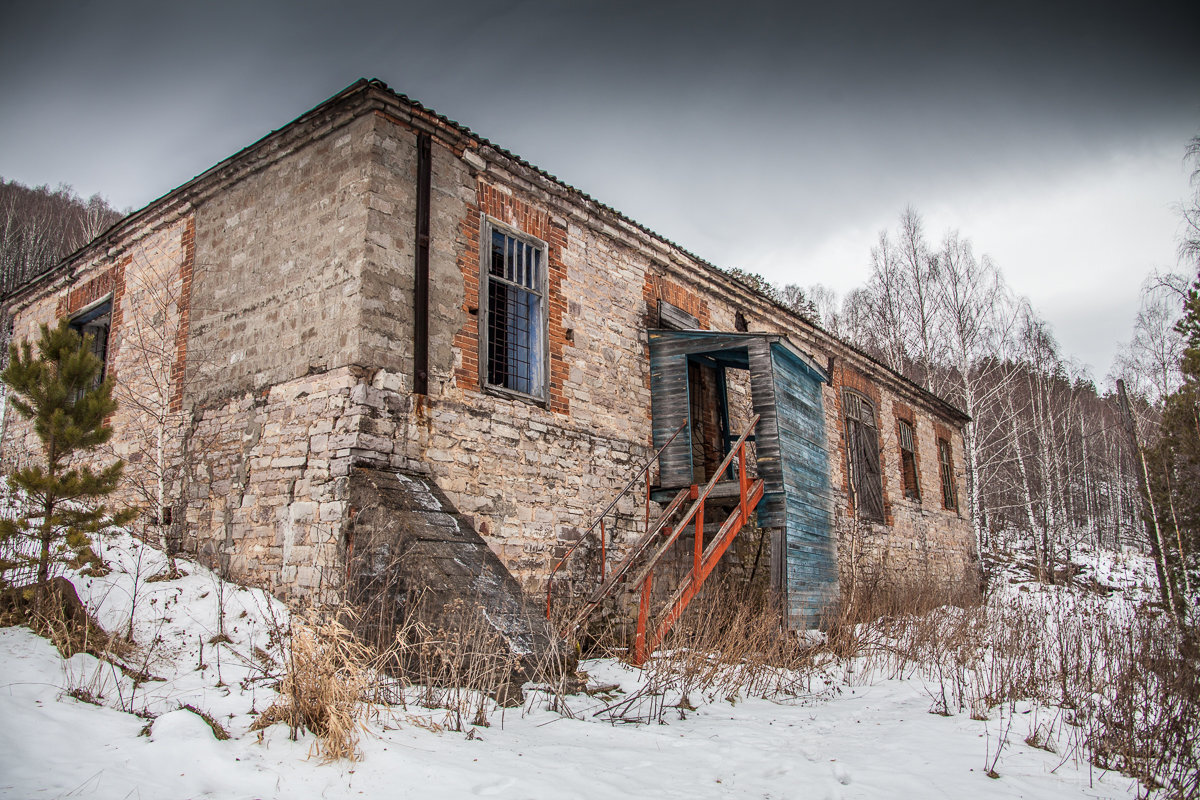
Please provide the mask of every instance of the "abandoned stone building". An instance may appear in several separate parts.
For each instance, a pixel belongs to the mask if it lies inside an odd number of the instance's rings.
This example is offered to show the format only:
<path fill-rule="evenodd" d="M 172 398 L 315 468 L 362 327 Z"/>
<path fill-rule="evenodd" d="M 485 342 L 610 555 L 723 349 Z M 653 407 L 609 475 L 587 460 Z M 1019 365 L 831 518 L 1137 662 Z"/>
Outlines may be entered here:
<path fill-rule="evenodd" d="M 489 572 L 541 599 L 554 569 L 556 596 L 591 593 L 600 580 L 646 587 L 654 564 L 618 566 L 626 555 L 674 541 L 672 565 L 657 561 L 663 589 L 690 596 L 712 569 L 762 583 L 782 598 L 791 627 L 810 627 L 847 586 L 867 574 L 957 584 L 975 570 L 971 528 L 963 507 L 963 413 L 713 266 L 567 184 L 376 81 L 362 80 L 113 226 L 99 238 L 6 298 L 17 338 L 36 336 L 38 324 L 66 317 L 93 339 L 118 387 L 111 454 L 127 460 L 125 497 L 174 532 L 181 545 L 284 594 L 303 595 L 329 585 L 386 520 L 405 519 L 427 551 L 426 571 Z M 2 442 L 4 463 L 18 463 L 38 450 L 28 426 L 8 414 Z"/>

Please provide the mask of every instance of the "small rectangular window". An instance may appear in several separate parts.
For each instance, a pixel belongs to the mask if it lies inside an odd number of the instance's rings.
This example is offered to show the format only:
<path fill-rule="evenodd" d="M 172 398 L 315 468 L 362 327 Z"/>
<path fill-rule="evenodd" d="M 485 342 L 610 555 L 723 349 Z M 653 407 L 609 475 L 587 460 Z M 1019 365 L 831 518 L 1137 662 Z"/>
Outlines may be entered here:
<path fill-rule="evenodd" d="M 481 316 L 481 373 L 486 386 L 524 395 L 540 400 L 545 398 L 546 306 L 546 245 L 538 240 L 502 229 L 489 221 L 484 227 L 485 248 L 481 284 L 482 311 Z"/>
<path fill-rule="evenodd" d="M 939 460 L 943 495 L 943 502 L 944 508 L 957 511 L 957 499 L 953 477 L 953 466 L 950 443 L 944 439 L 938 439 Z"/>
<path fill-rule="evenodd" d="M 913 426 L 905 420 L 898 420 L 900 456 L 904 495 L 908 498 L 919 501 L 920 494 L 916 455 L 915 438 Z"/>
<path fill-rule="evenodd" d="M 70 326 L 83 338 L 91 337 L 90 342 L 91 352 L 98 357 L 101 363 L 101 369 L 96 379 L 97 385 L 101 382 L 107 373 L 107 349 L 111 319 L 112 301 L 110 299 L 76 316 L 70 320 Z"/>

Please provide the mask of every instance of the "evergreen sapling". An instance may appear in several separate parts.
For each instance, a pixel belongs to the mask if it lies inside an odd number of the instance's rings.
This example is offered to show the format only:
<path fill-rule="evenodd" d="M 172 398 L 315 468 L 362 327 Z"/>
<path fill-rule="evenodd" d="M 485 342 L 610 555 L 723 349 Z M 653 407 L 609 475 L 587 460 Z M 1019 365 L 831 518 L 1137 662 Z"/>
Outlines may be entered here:
<path fill-rule="evenodd" d="M 90 536 L 110 524 L 122 524 L 131 518 L 129 511 L 113 514 L 99 501 L 116 490 L 125 464 L 120 460 L 98 469 L 75 462 L 74 456 L 88 453 L 109 440 L 113 431 L 104 421 L 118 407 L 112 396 L 112 377 L 98 381 L 103 363 L 91 352 L 90 337 L 81 338 L 64 318 L 55 328 L 43 323 L 36 351 L 29 341 L 10 345 L 9 363 L 0 378 L 9 388 L 9 403 L 22 417 L 33 420 L 33 429 L 42 446 L 43 463 L 26 466 L 9 473 L 9 487 L 22 492 L 39 515 L 0 521 L 0 541 L 10 544 L 23 538 L 33 547 L 5 547 L 6 563 L 0 563 L 0 586 L 9 583 L 4 574 L 24 573 L 36 564 L 36 610 L 40 615 L 53 566 L 61 562 L 95 561 Z"/>

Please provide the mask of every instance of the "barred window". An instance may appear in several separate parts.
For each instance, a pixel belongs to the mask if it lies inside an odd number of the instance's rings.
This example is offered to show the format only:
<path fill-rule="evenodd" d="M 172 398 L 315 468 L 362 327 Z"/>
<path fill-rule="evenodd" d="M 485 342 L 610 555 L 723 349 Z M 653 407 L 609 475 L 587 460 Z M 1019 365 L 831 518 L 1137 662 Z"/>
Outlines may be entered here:
<path fill-rule="evenodd" d="M 542 400 L 545 396 L 546 311 L 545 306 L 546 265 L 546 245 L 534 238 L 514 233 L 487 221 L 484 227 L 484 240 L 487 244 L 483 260 L 481 295 L 484 307 L 481 311 L 481 373 L 486 386 Z"/>
<path fill-rule="evenodd" d="M 913 426 L 905 420 L 898 420 L 900 459 L 904 493 L 905 497 L 919 501 L 920 495 L 916 456 L 915 435 Z"/>
<path fill-rule="evenodd" d="M 939 458 L 944 508 L 957 511 L 958 507 L 953 477 L 953 466 L 950 443 L 944 439 L 938 438 L 938 444 Z"/>
<path fill-rule="evenodd" d="M 884 516 L 878 435 L 873 406 L 867 398 L 856 392 L 847 389 L 843 394 L 843 403 L 846 433 L 848 481 L 852 501 L 860 518 L 882 522 Z"/>

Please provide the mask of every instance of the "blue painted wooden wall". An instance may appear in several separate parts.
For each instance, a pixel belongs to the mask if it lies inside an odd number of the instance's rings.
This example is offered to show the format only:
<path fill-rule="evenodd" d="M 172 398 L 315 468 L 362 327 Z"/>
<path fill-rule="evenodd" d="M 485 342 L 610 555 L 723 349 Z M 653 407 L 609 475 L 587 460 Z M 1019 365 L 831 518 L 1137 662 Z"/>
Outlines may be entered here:
<path fill-rule="evenodd" d="M 821 378 L 783 347 L 776 342 L 771 347 L 775 391 L 777 439 L 780 448 L 786 524 L 783 546 L 785 559 L 786 597 L 789 627 L 816 628 L 822 613 L 838 599 L 837 545 L 832 523 L 832 504 Z"/>

